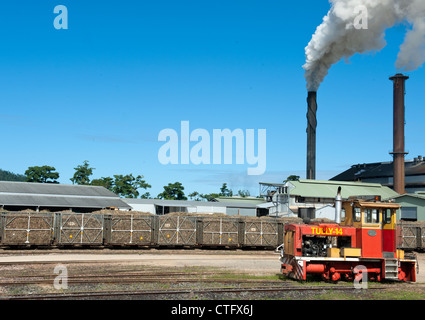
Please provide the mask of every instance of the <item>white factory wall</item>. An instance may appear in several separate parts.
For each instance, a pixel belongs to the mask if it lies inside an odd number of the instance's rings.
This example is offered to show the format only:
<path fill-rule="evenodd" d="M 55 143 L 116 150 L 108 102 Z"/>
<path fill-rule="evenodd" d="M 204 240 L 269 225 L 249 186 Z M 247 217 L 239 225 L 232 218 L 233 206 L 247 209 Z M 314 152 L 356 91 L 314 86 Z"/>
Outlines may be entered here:
<path fill-rule="evenodd" d="M 130 203 L 128 204 L 132 207 L 132 211 L 148 212 L 152 214 L 156 214 L 155 209 L 155 205 L 153 204 L 146 204 L 134 203 Z"/>
<path fill-rule="evenodd" d="M 221 213 L 226 214 L 226 208 L 225 206 L 221 207 L 215 206 L 198 206 L 197 209 L 197 213 Z"/>
<path fill-rule="evenodd" d="M 328 205 L 323 207 L 315 210 L 315 217 L 318 218 L 324 218 L 332 220 L 335 220 L 335 207 L 330 205 Z"/>
<path fill-rule="evenodd" d="M 230 216 L 238 215 L 245 216 L 256 216 L 256 208 L 243 208 L 227 207 L 227 209 L 225 213 Z"/>
<path fill-rule="evenodd" d="M 226 207 L 224 206 L 220 207 L 216 206 L 189 206 L 185 207 L 179 206 L 180 207 L 173 206 L 169 206 L 169 211 L 172 212 L 176 212 L 199 213 L 221 213 L 226 214 Z M 152 214 L 156 214 L 155 204 L 128 203 L 132 207 L 132 211 L 135 211 L 148 212 Z"/>
<path fill-rule="evenodd" d="M 148 212 L 152 214 L 159 214 L 177 212 L 181 212 L 199 214 L 222 214 L 231 215 L 252 216 L 256 216 L 257 212 L 257 205 L 248 206 L 244 203 L 240 204 L 227 202 L 216 202 L 212 203 L 196 201 L 180 201 L 166 200 L 144 199 L 124 199 L 132 208 L 133 211 L 137 211 Z"/>

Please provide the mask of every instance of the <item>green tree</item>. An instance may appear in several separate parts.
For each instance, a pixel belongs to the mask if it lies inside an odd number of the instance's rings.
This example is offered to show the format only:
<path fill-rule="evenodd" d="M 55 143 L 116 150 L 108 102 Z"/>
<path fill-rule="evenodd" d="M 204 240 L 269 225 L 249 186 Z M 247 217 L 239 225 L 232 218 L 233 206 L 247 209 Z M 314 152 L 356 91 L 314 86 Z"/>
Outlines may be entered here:
<path fill-rule="evenodd" d="M 291 175 L 289 176 L 288 176 L 286 180 L 283 181 L 283 183 L 285 183 L 289 181 L 298 181 L 300 178 L 300 176 L 296 175 Z"/>
<path fill-rule="evenodd" d="M 179 182 L 174 182 L 176 183 L 170 183 L 166 186 L 164 186 L 164 190 L 162 193 L 158 194 L 158 198 L 160 199 L 173 200 L 187 200 L 187 198 L 184 193 L 184 189 L 183 185 Z"/>
<path fill-rule="evenodd" d="M 209 194 L 202 194 L 199 196 L 207 201 L 212 202 L 218 201 L 215 199 L 217 198 L 221 195 L 217 193 L 211 193 Z"/>
<path fill-rule="evenodd" d="M 25 171 L 26 179 L 27 182 L 50 183 L 60 183 L 56 180 L 59 178 L 59 174 L 54 167 L 49 166 L 45 165 L 46 166 L 36 166 L 30 167 Z"/>
<path fill-rule="evenodd" d="M 144 180 L 142 175 L 138 175 L 137 177 L 134 177 L 133 174 L 128 174 L 126 175 L 114 175 L 113 178 L 109 177 L 103 177 L 99 179 L 93 179 L 90 184 L 104 187 L 109 190 L 120 196 L 127 198 L 137 198 L 140 194 L 138 189 L 146 189 L 152 187 Z M 146 192 L 147 193 L 142 194 L 141 198 L 147 199 L 151 198 L 150 193 Z"/>
<path fill-rule="evenodd" d="M 114 191 L 112 190 L 114 183 L 114 182 L 113 178 L 109 177 L 103 177 L 99 179 L 93 179 L 90 184 L 90 185 L 106 187 L 105 188 L 111 191 Z"/>
<path fill-rule="evenodd" d="M 112 187 L 112 191 L 118 195 L 127 198 L 136 198 L 140 195 L 138 189 L 146 189 L 152 187 L 145 181 L 143 176 L 139 175 L 135 178 L 131 173 L 126 175 L 114 175 L 114 182 Z"/>
<path fill-rule="evenodd" d="M 196 191 L 194 191 L 194 192 L 188 195 L 188 197 L 191 199 L 189 200 L 200 201 L 200 199 L 201 195 Z"/>
<path fill-rule="evenodd" d="M 242 197 L 246 197 L 250 196 L 250 192 L 247 190 L 239 190 L 238 193 L 239 196 Z"/>
<path fill-rule="evenodd" d="M 82 165 L 78 165 L 75 169 L 76 170 L 74 174 L 73 178 L 69 179 L 71 180 L 73 184 L 84 185 L 89 185 L 90 183 L 90 177 L 93 173 L 94 168 L 90 168 L 89 165 L 89 161 L 85 160 Z"/>
<path fill-rule="evenodd" d="M 145 192 L 145 193 L 141 195 L 141 199 L 152 199 L 151 194 L 149 192 Z"/>
<path fill-rule="evenodd" d="M 222 187 L 220 189 L 220 193 L 201 194 L 199 194 L 199 198 L 203 199 L 206 201 L 212 202 L 217 201 L 216 198 L 221 197 L 231 197 L 233 196 L 233 192 L 232 190 L 228 188 L 227 183 L 223 183 Z"/>
<path fill-rule="evenodd" d="M 223 183 L 222 187 L 220 189 L 220 194 L 218 195 L 226 197 L 232 197 L 233 195 L 233 191 L 229 189 L 228 190 L 227 183 Z"/>
<path fill-rule="evenodd" d="M 0 169 L 0 181 L 18 181 L 22 182 L 26 181 L 26 177 L 25 175 L 12 173 L 12 172 Z"/>

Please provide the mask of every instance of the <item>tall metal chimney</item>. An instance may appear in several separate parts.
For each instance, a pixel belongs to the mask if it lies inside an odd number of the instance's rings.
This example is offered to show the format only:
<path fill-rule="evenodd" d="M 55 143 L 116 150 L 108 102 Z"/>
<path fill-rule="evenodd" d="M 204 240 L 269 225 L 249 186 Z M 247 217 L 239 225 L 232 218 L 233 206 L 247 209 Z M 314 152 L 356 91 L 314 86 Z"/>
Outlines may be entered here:
<path fill-rule="evenodd" d="M 337 191 L 337 195 L 335 199 L 335 219 L 334 219 L 336 223 L 340 223 L 341 221 L 342 204 L 341 187 L 339 186 Z"/>
<path fill-rule="evenodd" d="M 392 151 L 393 158 L 394 182 L 393 180 L 394 190 L 400 194 L 405 194 L 405 156 L 406 154 L 405 149 L 405 82 L 409 77 L 399 73 L 389 79 L 393 81 L 393 153 Z"/>
<path fill-rule="evenodd" d="M 307 163 L 306 178 L 314 180 L 316 179 L 316 133 L 317 121 L 316 117 L 317 109 L 317 92 L 313 91 L 309 91 L 307 101 L 308 107 L 307 118 L 308 122 L 307 129 Z"/>

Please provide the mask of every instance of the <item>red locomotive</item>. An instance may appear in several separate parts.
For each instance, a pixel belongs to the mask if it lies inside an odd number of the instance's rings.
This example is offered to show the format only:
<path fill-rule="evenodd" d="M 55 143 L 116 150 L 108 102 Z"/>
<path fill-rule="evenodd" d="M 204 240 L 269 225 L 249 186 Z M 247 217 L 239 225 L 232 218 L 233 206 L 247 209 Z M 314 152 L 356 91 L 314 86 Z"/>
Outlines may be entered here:
<path fill-rule="evenodd" d="M 404 250 L 397 250 L 396 219 L 396 210 L 400 208 L 399 204 L 380 201 L 379 197 L 375 197 L 372 201 L 358 198 L 342 201 L 339 188 L 335 206 L 335 223 L 290 224 L 285 225 L 284 238 L 284 249 L 281 255 L 282 273 L 297 280 L 306 280 L 307 275 L 321 275 L 324 280 L 337 281 L 341 278 L 360 281 L 367 271 L 368 279 L 379 281 L 384 279 L 391 280 L 416 281 L 416 259 L 404 257 Z"/>

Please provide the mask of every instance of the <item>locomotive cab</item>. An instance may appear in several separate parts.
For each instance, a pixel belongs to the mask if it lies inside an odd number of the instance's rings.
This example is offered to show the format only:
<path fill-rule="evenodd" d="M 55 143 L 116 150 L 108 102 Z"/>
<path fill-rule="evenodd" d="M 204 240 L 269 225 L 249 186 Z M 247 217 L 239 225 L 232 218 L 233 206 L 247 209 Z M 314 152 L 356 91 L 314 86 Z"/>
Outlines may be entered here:
<path fill-rule="evenodd" d="M 361 256 L 365 258 L 397 258 L 396 233 L 396 210 L 400 208 L 400 204 L 382 202 L 375 198 L 376 201 L 367 201 L 359 199 L 344 201 L 341 212 L 341 225 L 350 226 L 356 228 L 356 243 L 355 247 L 361 249 Z M 403 253 L 399 252 L 400 256 Z"/>

